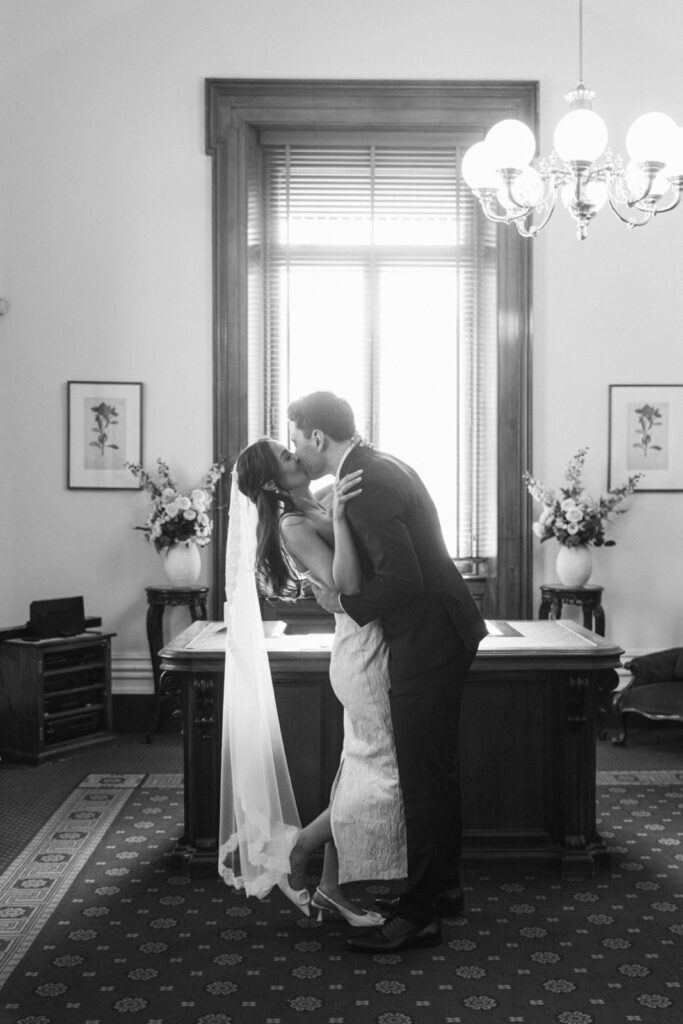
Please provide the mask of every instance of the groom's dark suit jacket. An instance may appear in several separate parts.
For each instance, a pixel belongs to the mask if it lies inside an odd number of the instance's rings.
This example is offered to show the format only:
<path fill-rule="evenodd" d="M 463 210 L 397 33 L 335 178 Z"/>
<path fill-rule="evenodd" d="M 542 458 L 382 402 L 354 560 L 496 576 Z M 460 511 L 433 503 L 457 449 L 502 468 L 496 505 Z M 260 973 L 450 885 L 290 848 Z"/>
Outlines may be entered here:
<path fill-rule="evenodd" d="M 417 473 L 397 458 L 361 444 L 351 450 L 341 467 L 341 475 L 363 468 L 362 493 L 347 504 L 347 516 L 360 556 L 365 582 L 358 595 L 342 595 L 341 601 L 345 610 L 360 625 L 378 618 L 389 649 L 391 678 L 396 680 L 419 674 L 467 654 L 473 656 L 481 639 L 486 633 L 485 623 L 467 585 L 453 563 L 445 546 L 435 505 Z"/>

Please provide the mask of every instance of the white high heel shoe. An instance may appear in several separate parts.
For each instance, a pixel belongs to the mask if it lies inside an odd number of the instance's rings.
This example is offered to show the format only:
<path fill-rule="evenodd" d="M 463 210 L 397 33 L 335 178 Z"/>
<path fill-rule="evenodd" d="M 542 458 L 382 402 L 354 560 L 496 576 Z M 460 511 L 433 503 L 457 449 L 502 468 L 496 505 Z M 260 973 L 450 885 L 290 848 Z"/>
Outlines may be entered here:
<path fill-rule="evenodd" d="M 299 909 L 306 917 L 310 917 L 310 910 L 311 898 L 310 894 L 306 888 L 299 890 L 294 890 L 289 884 L 286 874 L 277 883 L 279 889 L 290 901 L 293 905 Z"/>
<path fill-rule="evenodd" d="M 339 904 L 323 892 L 319 887 L 316 891 L 311 901 L 311 907 L 315 908 L 318 912 L 317 920 L 322 922 L 324 913 L 331 913 L 340 915 L 353 927 L 378 927 L 385 923 L 385 917 L 377 912 L 364 910 L 360 913 L 356 913 Z M 321 900 L 326 901 L 321 904 Z"/>

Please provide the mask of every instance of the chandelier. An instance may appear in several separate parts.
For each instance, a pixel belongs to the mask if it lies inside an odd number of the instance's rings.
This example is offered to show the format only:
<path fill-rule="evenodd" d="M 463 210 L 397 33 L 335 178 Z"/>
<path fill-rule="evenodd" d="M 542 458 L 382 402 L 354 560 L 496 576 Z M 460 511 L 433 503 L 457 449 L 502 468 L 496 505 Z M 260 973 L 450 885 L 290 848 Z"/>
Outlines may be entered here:
<path fill-rule="evenodd" d="M 594 92 L 583 84 L 583 0 L 579 0 L 579 85 L 565 96 L 571 110 L 557 124 L 553 137 L 554 151 L 549 158 L 539 159 L 537 168 L 531 164 L 537 150 L 534 134 L 526 124 L 513 118 L 500 121 L 489 130 L 483 141 L 477 142 L 465 152 L 462 163 L 462 175 L 489 220 L 515 225 L 523 237 L 535 237 L 551 216 L 559 198 L 577 224 L 577 239 L 585 239 L 590 221 L 607 201 L 620 220 L 630 228 L 644 226 L 658 214 L 674 209 L 680 201 L 683 187 L 683 129 L 668 115 L 656 111 L 637 117 L 626 134 L 626 146 L 629 162 L 607 148 L 608 133 L 604 120 L 591 109 Z"/>

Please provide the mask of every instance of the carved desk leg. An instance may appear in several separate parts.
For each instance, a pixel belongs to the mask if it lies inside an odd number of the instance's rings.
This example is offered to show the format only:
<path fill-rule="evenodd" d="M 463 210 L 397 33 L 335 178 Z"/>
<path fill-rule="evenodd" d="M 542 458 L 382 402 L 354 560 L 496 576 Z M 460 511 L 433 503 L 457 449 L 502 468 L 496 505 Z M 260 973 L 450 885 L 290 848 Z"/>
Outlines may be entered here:
<path fill-rule="evenodd" d="M 561 870 L 564 875 L 588 876 L 609 865 L 609 854 L 605 844 L 596 830 L 596 779 L 594 681 L 589 677 L 571 677 L 565 680 L 566 694 L 566 716 L 564 754 L 565 762 L 564 768 L 565 792 L 562 828 L 563 855 L 561 861 Z"/>
<path fill-rule="evenodd" d="M 218 848 L 222 736 L 223 678 L 213 674 L 201 675 L 190 675 L 182 678 L 184 725 L 183 732 L 185 792 L 185 831 L 171 858 L 171 865 L 174 870 L 217 876 L 218 871 Z"/>

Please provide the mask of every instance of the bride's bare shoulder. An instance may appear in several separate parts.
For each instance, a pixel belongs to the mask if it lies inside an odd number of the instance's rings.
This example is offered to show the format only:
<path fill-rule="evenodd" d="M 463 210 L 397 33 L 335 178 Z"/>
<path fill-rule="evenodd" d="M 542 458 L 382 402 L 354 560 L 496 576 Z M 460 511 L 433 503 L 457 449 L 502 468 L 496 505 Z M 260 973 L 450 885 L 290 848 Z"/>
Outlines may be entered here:
<path fill-rule="evenodd" d="M 302 511 L 292 511 L 284 513 L 280 518 L 279 523 L 280 530 L 283 535 L 295 530 L 299 531 L 303 528 L 310 526 L 307 519 L 306 514 Z"/>
<path fill-rule="evenodd" d="M 311 568 L 311 562 L 317 563 L 316 559 L 320 560 L 321 553 L 329 551 L 329 546 L 308 516 L 302 513 L 297 514 L 289 514 L 280 520 L 280 530 L 282 541 L 289 554 L 293 557 L 300 567 Z"/>

